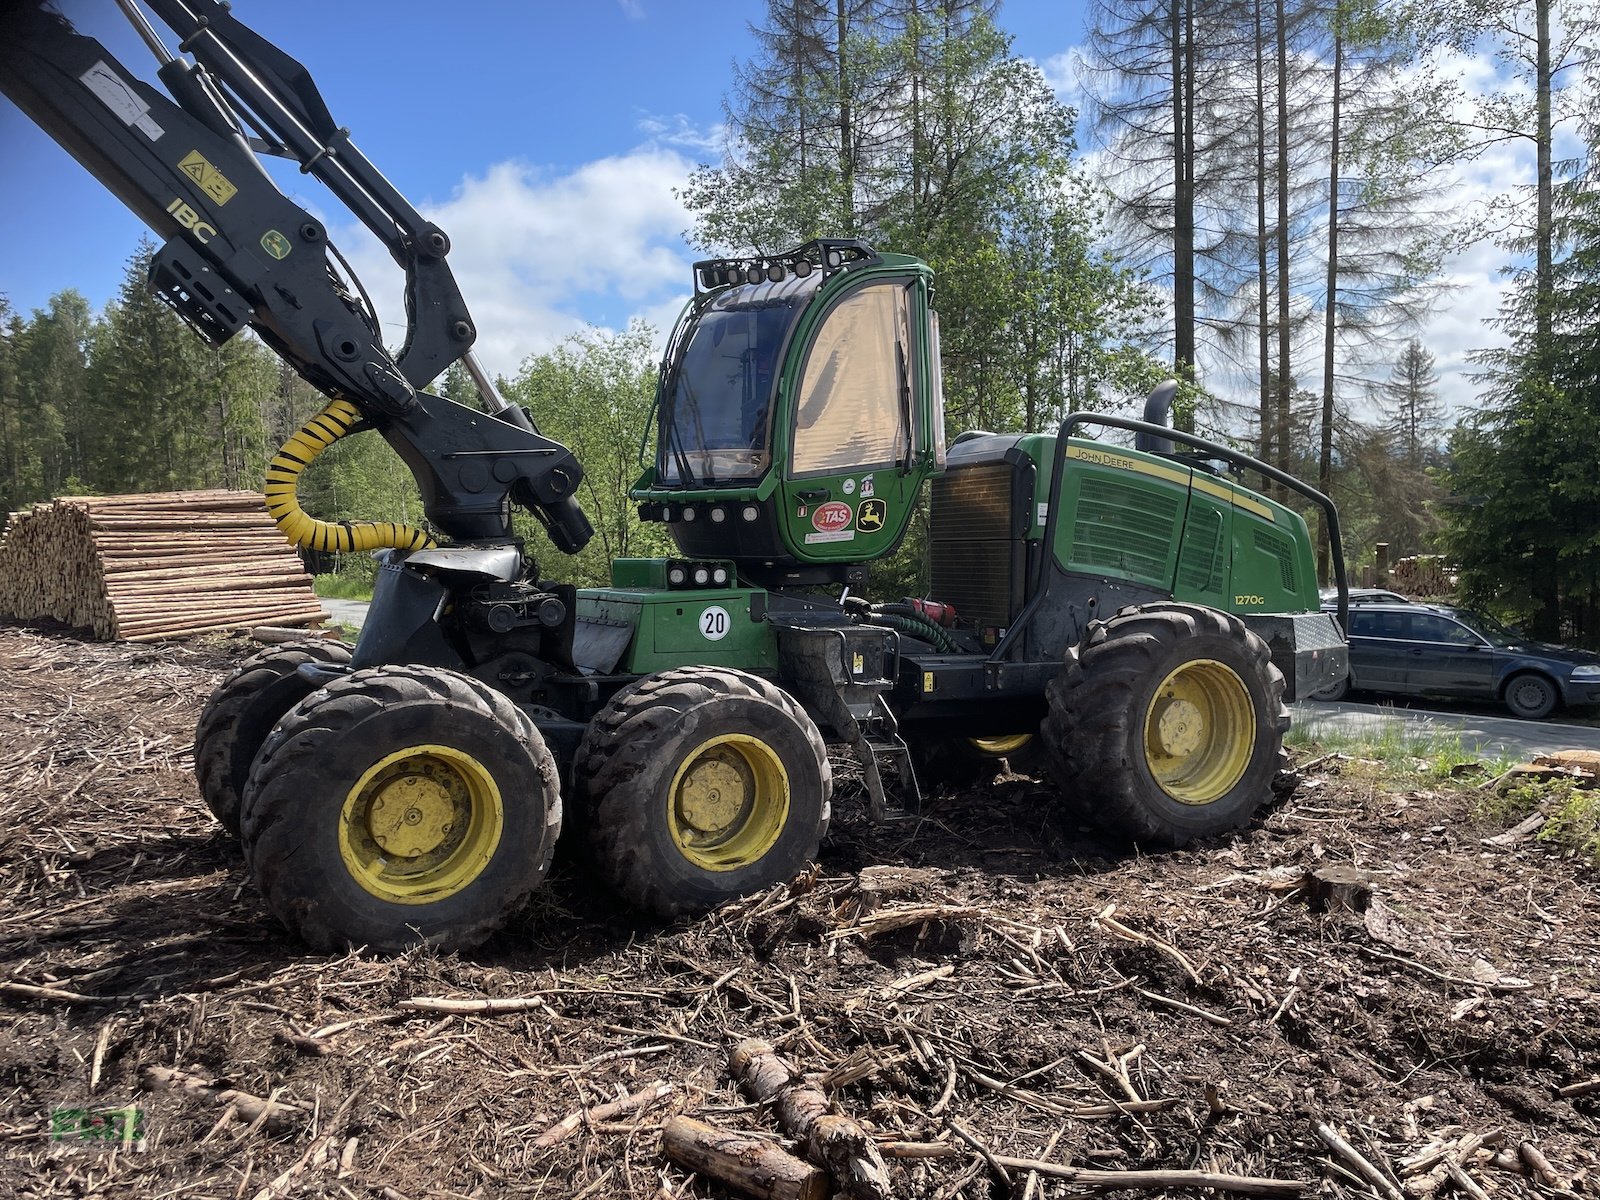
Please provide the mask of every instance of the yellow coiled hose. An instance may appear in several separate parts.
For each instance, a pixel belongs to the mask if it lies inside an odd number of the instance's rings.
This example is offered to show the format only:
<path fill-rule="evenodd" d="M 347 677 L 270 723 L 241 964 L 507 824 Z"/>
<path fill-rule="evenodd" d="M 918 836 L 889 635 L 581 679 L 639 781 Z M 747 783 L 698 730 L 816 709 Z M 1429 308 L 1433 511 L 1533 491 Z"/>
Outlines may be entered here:
<path fill-rule="evenodd" d="M 357 552 L 388 548 L 419 550 L 433 547 L 436 543 L 425 532 L 410 525 L 390 522 L 326 522 L 313 518 L 302 510 L 297 497 L 298 477 L 322 452 L 345 435 L 362 419 L 358 410 L 346 400 L 333 400 L 284 444 L 267 467 L 265 487 L 266 509 L 292 545 L 324 551 Z"/>

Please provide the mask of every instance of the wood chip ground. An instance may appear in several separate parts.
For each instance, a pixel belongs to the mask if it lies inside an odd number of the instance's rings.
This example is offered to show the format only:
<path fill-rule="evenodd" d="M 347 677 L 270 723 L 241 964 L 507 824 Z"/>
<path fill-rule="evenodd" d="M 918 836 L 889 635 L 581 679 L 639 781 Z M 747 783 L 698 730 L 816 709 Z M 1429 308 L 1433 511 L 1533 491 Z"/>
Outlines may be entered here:
<path fill-rule="evenodd" d="M 310 956 L 270 922 L 231 844 L 197 800 L 189 745 L 199 705 L 248 644 L 91 645 L 39 627 L 0 626 L 0 1196 L 27 1197 L 625 1197 L 720 1197 L 733 1194 L 661 1156 L 661 1126 L 678 1116 L 803 1154 L 729 1076 L 728 1052 L 746 1037 L 763 1040 L 880 1143 L 894 1197 L 918 1198 L 1197 1194 L 1192 1181 L 1275 1180 L 1337 1198 L 1600 1196 L 1600 899 L 1593 870 L 1532 837 L 1486 845 L 1501 829 L 1474 822 L 1472 782 L 1398 794 L 1352 776 L 1328 755 L 1289 799 L 1238 839 L 1158 856 L 1121 853 L 1078 826 L 1041 783 L 1007 776 L 962 795 L 936 789 L 921 819 L 872 830 L 858 786 L 843 770 L 833 831 L 814 874 L 696 920 L 655 928 L 612 905 L 578 861 L 563 861 L 526 919 L 471 956 Z M 1359 872 L 1365 899 L 1352 907 L 1308 903 L 1308 876 L 1335 865 Z M 133 1107 L 142 1138 L 127 1146 L 90 1141 L 71 1120 Z"/>

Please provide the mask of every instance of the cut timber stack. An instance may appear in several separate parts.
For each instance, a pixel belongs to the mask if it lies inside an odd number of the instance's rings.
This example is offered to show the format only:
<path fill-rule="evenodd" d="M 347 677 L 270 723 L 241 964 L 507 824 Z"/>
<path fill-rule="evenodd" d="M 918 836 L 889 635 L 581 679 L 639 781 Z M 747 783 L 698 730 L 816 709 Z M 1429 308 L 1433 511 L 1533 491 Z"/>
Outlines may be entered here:
<path fill-rule="evenodd" d="M 325 619 L 306 570 L 265 511 L 262 495 L 253 492 L 192 491 L 103 497 L 65 497 L 10 516 L 0 548 L 0 616 L 21 619 L 49 618 L 92 630 L 97 638 L 143 642 L 256 625 L 304 625 Z"/>

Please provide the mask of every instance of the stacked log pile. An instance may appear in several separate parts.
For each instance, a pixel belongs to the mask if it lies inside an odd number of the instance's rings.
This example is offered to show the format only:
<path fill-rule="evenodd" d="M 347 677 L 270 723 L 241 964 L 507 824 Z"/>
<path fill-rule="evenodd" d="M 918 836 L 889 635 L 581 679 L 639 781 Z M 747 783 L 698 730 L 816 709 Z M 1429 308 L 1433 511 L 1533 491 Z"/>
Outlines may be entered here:
<path fill-rule="evenodd" d="M 1391 569 L 1391 585 L 1408 596 L 1420 599 L 1447 597 L 1454 594 L 1456 583 L 1455 573 L 1448 565 L 1444 557 L 1435 555 L 1400 558 Z"/>
<path fill-rule="evenodd" d="M 10 516 L 0 548 L 0 617 L 23 619 L 49 618 L 92 630 L 96 638 L 144 642 L 257 625 L 304 625 L 325 619 L 306 570 L 267 514 L 259 493 L 215 490 L 98 497 L 65 497 Z"/>

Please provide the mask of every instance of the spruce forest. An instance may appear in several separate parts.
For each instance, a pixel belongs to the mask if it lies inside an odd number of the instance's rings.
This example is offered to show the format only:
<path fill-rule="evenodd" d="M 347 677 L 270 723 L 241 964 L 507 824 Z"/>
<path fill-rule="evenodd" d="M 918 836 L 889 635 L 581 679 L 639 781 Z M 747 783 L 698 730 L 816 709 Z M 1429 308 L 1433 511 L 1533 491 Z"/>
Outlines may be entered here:
<path fill-rule="evenodd" d="M 1177 424 L 1237 446 L 1315 485 L 1338 501 L 1353 573 L 1385 542 L 1390 556 L 1441 555 L 1461 599 L 1523 624 L 1536 636 L 1600 646 L 1600 210 L 1600 7 L 1590 0 L 1487 0 L 1429 5 L 1366 0 L 1091 0 L 1069 87 L 1014 51 L 1000 0 L 769 0 L 750 55 L 726 80 L 728 150 L 682 183 L 698 253 L 773 252 L 816 236 L 850 236 L 927 260 L 937 272 L 949 435 L 968 429 L 1048 431 L 1073 409 L 1138 412 L 1141 395 L 1167 376 L 1181 379 Z M 65 280 L 45 309 L 17 313 L 0 296 L 0 515 L 55 495 L 257 486 L 274 450 L 323 400 L 248 334 L 213 352 L 143 288 L 153 243 L 131 247 L 122 290 L 100 313 Z M 583 500 L 598 536 L 562 575 L 581 585 L 604 581 L 610 557 L 665 552 L 659 528 L 638 525 L 625 492 L 637 476 L 663 331 L 636 322 L 619 332 L 597 328 L 526 360 L 501 386 L 586 465 Z M 1514 286 L 1465 386 L 1446 392 L 1419 323 L 1450 298 L 1449 257 L 1484 244 L 1494 246 Z M 412 478 L 379 437 L 344 441 L 307 472 L 301 496 L 324 519 L 421 520 Z M 1535 170 L 1481 205 L 1464 205 L 1447 184 L 1450 168 L 1505 145 L 1523 146 Z M 882 591 L 918 592 L 922 557 L 915 536 L 877 576 Z M 1495 62 L 1492 85 L 1467 90 L 1450 66 L 1473 54 Z M 434 389 L 470 403 L 472 384 L 454 367 Z M 371 568 L 364 558 L 336 565 L 356 577 Z"/>

